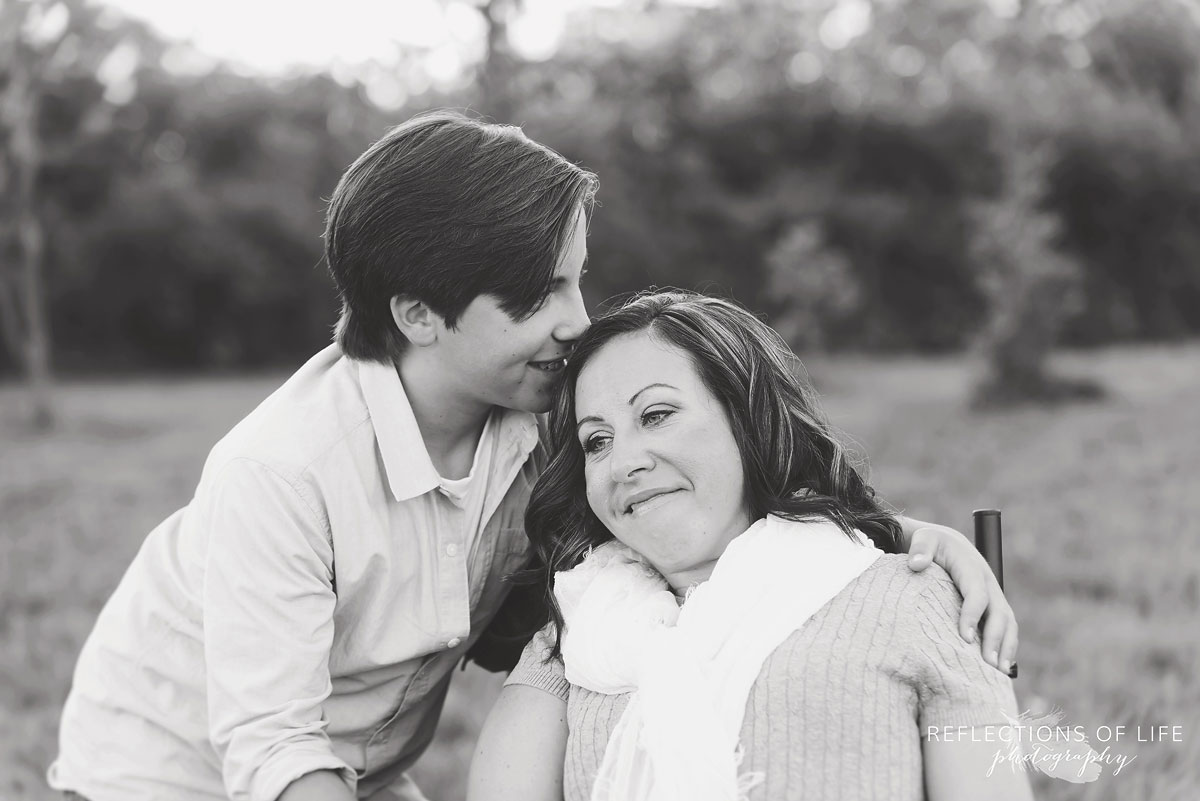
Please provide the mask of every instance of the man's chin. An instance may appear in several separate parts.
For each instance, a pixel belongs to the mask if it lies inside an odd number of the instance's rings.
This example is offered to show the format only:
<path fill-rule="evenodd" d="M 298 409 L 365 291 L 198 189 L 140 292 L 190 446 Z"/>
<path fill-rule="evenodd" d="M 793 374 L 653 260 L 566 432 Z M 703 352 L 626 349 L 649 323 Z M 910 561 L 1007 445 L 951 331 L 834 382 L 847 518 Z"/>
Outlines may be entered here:
<path fill-rule="evenodd" d="M 541 414 L 548 413 L 551 409 L 553 405 L 552 399 L 548 397 L 547 398 L 535 400 L 521 406 L 516 410 L 537 414 Z"/>
<path fill-rule="evenodd" d="M 549 412 L 553 405 L 554 396 L 552 392 L 545 392 L 541 393 L 525 393 L 509 398 L 505 401 L 496 404 L 496 405 L 513 411 L 540 414 Z"/>

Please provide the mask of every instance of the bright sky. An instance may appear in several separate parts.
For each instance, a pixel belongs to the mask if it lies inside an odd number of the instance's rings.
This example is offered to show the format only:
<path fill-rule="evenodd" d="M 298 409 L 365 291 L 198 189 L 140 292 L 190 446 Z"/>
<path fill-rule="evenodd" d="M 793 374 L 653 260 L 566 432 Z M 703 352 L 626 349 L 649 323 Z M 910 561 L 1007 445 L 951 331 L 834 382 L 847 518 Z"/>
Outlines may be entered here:
<path fill-rule="evenodd" d="M 189 40 L 201 51 L 254 72 L 279 75 L 300 68 L 353 69 L 367 62 L 394 63 L 399 48 L 418 48 L 426 52 L 425 66 L 434 80 L 450 80 L 460 74 L 464 65 L 482 45 L 485 25 L 469 0 L 338 0 L 334 2 L 302 2 L 282 0 L 100 0 L 150 24 L 169 39 Z M 582 7 L 610 7 L 628 4 L 625 0 L 525 0 L 524 13 L 510 24 L 510 41 L 524 58 L 540 59 L 552 56 L 572 12 Z M 710 5 L 721 0 L 673 0 L 687 5 Z"/>
<path fill-rule="evenodd" d="M 400 107 L 407 98 L 432 86 L 451 89 L 472 77 L 469 68 L 481 58 L 487 30 L 474 0 L 203 0 L 97 0 L 128 15 L 145 20 L 168 40 L 191 42 L 196 51 L 179 48 L 168 54 L 163 66 L 179 72 L 207 72 L 215 57 L 249 73 L 280 76 L 298 71 L 327 70 L 337 79 L 362 81 L 370 98 L 381 107 Z M 553 56 L 575 13 L 587 8 L 624 8 L 637 15 L 640 0 L 524 0 L 522 13 L 509 22 L 509 40 L 520 56 L 535 61 Z M 872 0 L 821 0 L 828 9 L 819 28 L 820 39 L 831 49 L 839 49 L 870 28 L 872 17 Z M 118 102 L 133 91 L 132 83 L 121 80 L 131 74 L 137 58 L 131 51 L 126 59 L 115 58 L 101 70 L 111 72 L 110 99 Z M 676 5 L 713 7 L 728 0 L 665 0 Z M 799 80 L 819 74 L 810 63 L 797 65 Z M 993 5 L 1015 4 L 1016 0 L 986 0 Z"/>

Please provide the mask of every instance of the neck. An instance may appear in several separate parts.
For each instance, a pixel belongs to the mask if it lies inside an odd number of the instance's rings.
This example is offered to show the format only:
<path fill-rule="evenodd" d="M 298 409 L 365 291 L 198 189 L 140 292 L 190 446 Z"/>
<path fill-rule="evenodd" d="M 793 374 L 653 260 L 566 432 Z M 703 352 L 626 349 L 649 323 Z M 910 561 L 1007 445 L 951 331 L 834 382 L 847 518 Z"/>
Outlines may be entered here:
<path fill-rule="evenodd" d="M 720 557 L 720 555 L 709 560 L 680 570 L 664 570 L 655 566 L 667 581 L 676 597 L 682 600 L 690 588 L 708 581 Z M 725 529 L 725 534 L 719 548 L 721 555 L 732 541 L 753 527 L 755 519 L 747 507 L 740 516 L 731 521 Z"/>
<path fill-rule="evenodd" d="M 425 360 L 418 358 L 416 354 L 408 353 L 397 362 L 396 368 L 413 411 L 414 417 L 433 465 L 444 478 L 454 479 L 464 477 L 470 470 L 476 447 L 492 407 L 486 404 L 464 399 L 453 386 L 448 385 L 440 371 L 431 370 Z"/>
<path fill-rule="evenodd" d="M 716 564 L 715 560 L 681 571 L 663 572 L 663 576 L 667 581 L 677 599 L 682 603 L 685 600 L 688 590 L 709 580 Z"/>

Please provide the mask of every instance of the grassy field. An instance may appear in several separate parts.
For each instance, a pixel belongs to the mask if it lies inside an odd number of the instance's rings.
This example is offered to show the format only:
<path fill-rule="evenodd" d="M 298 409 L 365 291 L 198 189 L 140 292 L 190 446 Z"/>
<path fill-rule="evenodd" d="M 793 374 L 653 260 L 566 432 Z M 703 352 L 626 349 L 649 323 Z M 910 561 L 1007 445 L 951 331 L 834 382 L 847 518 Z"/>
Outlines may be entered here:
<path fill-rule="evenodd" d="M 871 456 L 872 482 L 886 498 L 912 515 L 969 529 L 971 509 L 993 505 L 1004 510 L 1007 586 L 1022 626 L 1018 696 L 1022 707 L 1060 706 L 1069 724 L 1128 727 L 1111 751 L 1137 756 L 1121 773 L 1084 786 L 1044 778 L 1035 783 L 1039 799 L 1169 800 L 1200 799 L 1200 412 L 1200 345 L 1061 356 L 1062 371 L 1100 378 L 1112 391 L 1104 402 L 977 416 L 964 406 L 972 371 L 966 360 L 840 360 L 809 364 L 830 414 Z M 0 801 L 51 798 L 41 778 L 54 752 L 57 719 L 79 648 L 99 609 L 149 529 L 189 499 L 207 450 L 220 435 L 273 388 L 277 378 L 69 383 L 59 390 L 61 425 L 51 436 L 35 436 L 23 426 L 23 397 L 14 387 L 0 387 L 0 733 Z M 418 778 L 433 801 L 460 799 L 473 739 L 498 684 L 493 676 L 470 671 L 459 676 L 435 745 L 419 765 Z M 1183 743 L 1137 743 L 1135 726 L 1183 725 Z"/>

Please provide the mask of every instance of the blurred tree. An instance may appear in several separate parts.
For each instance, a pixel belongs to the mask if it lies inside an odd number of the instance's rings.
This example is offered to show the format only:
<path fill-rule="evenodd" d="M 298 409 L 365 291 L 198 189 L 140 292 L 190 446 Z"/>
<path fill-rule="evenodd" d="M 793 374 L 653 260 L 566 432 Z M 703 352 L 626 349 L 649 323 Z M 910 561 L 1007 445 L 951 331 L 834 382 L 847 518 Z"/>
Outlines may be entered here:
<path fill-rule="evenodd" d="M 984 408 L 1031 401 L 1045 402 L 1071 398 L 1097 398 L 1103 391 L 1093 382 L 1054 376 L 1047 370 L 1047 361 L 1071 304 L 1079 299 L 1080 277 L 1079 266 L 1055 247 L 1060 232 L 1057 218 L 1042 208 L 1044 195 L 1043 178 L 1049 149 L 1015 146 L 1011 150 L 1006 188 L 998 199 L 977 202 L 974 207 L 975 225 L 972 246 L 972 261 L 982 269 L 979 278 L 990 301 L 990 313 L 983 344 L 987 359 L 985 373 L 974 391 L 973 404 Z"/>
<path fill-rule="evenodd" d="M 479 98 L 477 108 L 494 121 L 511 124 L 515 122 L 516 98 L 515 76 L 519 63 L 508 39 L 508 31 L 512 19 L 523 10 L 524 0 L 471 0 L 470 5 L 478 11 L 483 21 L 485 33 L 483 55 L 475 70 Z"/>
<path fill-rule="evenodd" d="M 801 351 L 819 351 L 828 348 L 830 335 L 854 321 L 861 309 L 862 300 L 859 282 L 846 256 L 840 251 L 830 248 L 817 221 L 811 220 L 794 225 L 785 232 L 768 256 L 771 295 L 785 310 L 774 318 L 774 326 L 785 339 Z"/>
<path fill-rule="evenodd" d="M 1019 253 L 1058 249 L 1077 264 L 1083 305 L 1063 323 L 1072 342 L 1101 342 L 1123 337 L 1176 337 L 1200 331 L 1200 142 L 1193 22 L 1171 18 L 1182 46 L 1124 33 L 1124 26 L 1145 24 L 1096 0 L 1031 0 L 1021 3 L 915 0 L 808 3 L 740 0 L 707 7 L 637 0 L 581 9 L 572 18 L 558 53 L 545 61 L 521 62 L 507 36 L 520 0 L 458 0 L 477 9 L 487 34 L 474 87 L 414 96 L 408 109 L 384 114 L 353 81 L 317 76 L 285 81 L 236 75 L 225 69 L 179 72 L 178 44 L 163 59 L 139 58 L 123 93 L 109 88 L 122 47 L 103 70 L 59 72 L 44 84 L 38 144 L 68 143 L 43 160 L 33 189 L 46 235 L 42 262 L 56 364 L 62 369 L 234 367 L 294 362 L 325 342 L 337 308 L 319 260 L 322 205 L 346 165 L 389 124 L 431 105 L 467 106 L 512 123 L 601 175 L 601 188 L 589 238 L 593 268 L 586 291 L 592 303 L 656 283 L 728 293 L 791 324 L 802 341 L 830 348 L 948 349 L 961 347 L 991 323 L 997 295 L 980 276 L 988 270 L 989 217 L 1014 204 L 1010 174 L 1021 147 L 1050 143 L 1038 211 L 1052 227 L 1030 246 L 1009 243 Z M 106 124 L 82 137 L 80 121 L 99 108 Z M 1116 69 L 1133 49 L 1143 69 Z M 6 240 L 12 266 L 21 255 L 15 234 Z M 108 32 L 121 26 L 107 17 L 96 22 Z"/>
<path fill-rule="evenodd" d="M 124 94 L 128 87 L 115 85 L 126 80 L 138 55 L 138 45 L 147 41 L 138 27 L 98 25 L 99 10 L 81 0 L 15 0 L 0 7 L 0 75 L 3 85 L 0 97 L 0 137 L 5 143 L 0 181 L 6 201 L 0 206 L 1 246 L 5 257 L 0 275 L 0 315 L 5 341 L 24 367 L 31 393 L 34 426 L 45 429 L 53 425 L 50 321 L 46 309 L 46 260 L 47 232 L 60 212 L 42 183 L 45 175 L 109 126 L 112 107 L 105 93 Z M 102 79 L 110 78 L 114 85 L 105 86 Z"/>
<path fill-rule="evenodd" d="M 125 169 L 116 181 L 111 202 L 78 223 L 79 249 L 86 253 L 89 271 L 59 276 L 53 309 L 61 323 L 57 338 L 61 358 L 74 366 L 173 369 L 225 368 L 294 363 L 327 343 L 336 308 L 330 281 L 321 266 L 322 195 L 327 195 L 343 170 L 383 126 L 383 118 L 363 101 L 358 92 L 319 75 L 274 86 L 219 70 L 188 83 L 147 67 L 139 82 L 148 89 L 129 104 L 156 121 L 142 125 L 134 156 L 140 167 Z M 177 90 L 164 106 L 155 88 L 162 80 L 173 81 Z"/>
<path fill-rule="evenodd" d="M 1193 18 L 1178 2 L 1146 1 L 1128 10 L 1100 19 L 1088 33 L 1086 41 L 1092 60 L 1092 68 L 1103 81 L 1119 91 L 1152 95 L 1174 114 L 1181 114 L 1187 103 L 1192 83 L 1197 79 L 1197 68 L 1200 63 L 1200 34 Z"/>

